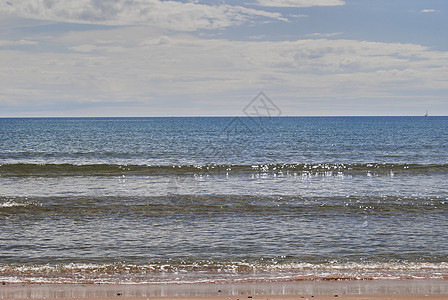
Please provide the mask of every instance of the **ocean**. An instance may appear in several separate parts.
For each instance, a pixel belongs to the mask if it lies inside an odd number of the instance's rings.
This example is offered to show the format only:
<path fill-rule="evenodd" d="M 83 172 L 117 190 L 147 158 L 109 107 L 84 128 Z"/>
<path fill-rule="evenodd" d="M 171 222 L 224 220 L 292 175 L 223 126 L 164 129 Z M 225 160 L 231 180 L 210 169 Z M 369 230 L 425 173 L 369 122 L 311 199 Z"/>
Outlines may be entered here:
<path fill-rule="evenodd" d="M 396 279 L 415 278 L 448 279 L 448 117 L 160 117 L 156 118 L 0 118 L 0 282 L 31 283 L 173 283 L 281 280 Z"/>

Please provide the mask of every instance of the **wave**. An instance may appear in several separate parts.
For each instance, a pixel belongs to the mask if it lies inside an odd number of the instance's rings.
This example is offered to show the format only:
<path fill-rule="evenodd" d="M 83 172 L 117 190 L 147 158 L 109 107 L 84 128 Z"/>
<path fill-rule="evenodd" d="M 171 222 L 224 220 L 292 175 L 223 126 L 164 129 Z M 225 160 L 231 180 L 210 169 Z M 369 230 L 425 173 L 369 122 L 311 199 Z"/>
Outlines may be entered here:
<path fill-rule="evenodd" d="M 50 177 L 65 176 L 118 176 L 129 175 L 142 176 L 189 175 L 220 176 L 218 175 L 269 174 L 284 176 L 319 175 L 327 176 L 348 175 L 365 175 L 369 176 L 374 175 L 387 175 L 391 176 L 398 175 L 448 174 L 448 164 L 407 164 L 373 163 L 345 163 L 287 164 L 263 164 L 241 165 L 228 165 L 224 164 L 216 165 L 141 165 L 95 164 L 34 164 L 19 163 L 15 164 L 0 164 L 0 176 L 7 177 L 46 176 Z"/>
<path fill-rule="evenodd" d="M 339 197 L 335 196 L 325 197 L 279 196 L 229 195 L 186 195 L 172 194 L 163 196 L 149 196 L 129 197 L 119 196 L 107 197 L 72 196 L 66 197 L 45 197 L 17 198 L 0 197 L 0 214 L 52 215 L 60 214 L 65 217 L 86 215 L 97 216 L 114 214 L 163 216 L 170 215 L 219 215 L 232 214 L 237 215 L 242 214 L 296 216 L 324 216 L 350 213 L 351 214 L 379 213 L 388 215 L 438 213 L 445 213 L 448 208 L 448 199 L 442 198 L 399 197 L 395 196 L 359 196 Z"/>
<path fill-rule="evenodd" d="M 212 282 L 218 283 L 235 282 L 280 281 L 346 280 L 406 279 L 447 279 L 448 264 L 444 262 L 437 263 L 425 262 L 348 262 L 342 263 L 328 262 L 320 263 L 294 262 L 279 262 L 275 259 L 268 263 L 261 261 L 246 262 L 242 261 L 220 262 L 209 261 L 187 262 L 174 262 L 170 261 L 137 265 L 125 263 L 106 263 L 102 264 L 84 263 L 51 264 L 39 265 L 0 265 L 0 280 L 4 282 L 17 283 L 101 283 L 118 284 L 179 283 Z"/>
<path fill-rule="evenodd" d="M 24 200 L 15 200 L 15 198 L 1 197 L 0 198 L 0 209 L 5 208 L 19 208 L 33 206 L 41 206 L 41 204 L 39 203 L 27 201 L 27 199 L 26 197 L 24 202 Z"/>

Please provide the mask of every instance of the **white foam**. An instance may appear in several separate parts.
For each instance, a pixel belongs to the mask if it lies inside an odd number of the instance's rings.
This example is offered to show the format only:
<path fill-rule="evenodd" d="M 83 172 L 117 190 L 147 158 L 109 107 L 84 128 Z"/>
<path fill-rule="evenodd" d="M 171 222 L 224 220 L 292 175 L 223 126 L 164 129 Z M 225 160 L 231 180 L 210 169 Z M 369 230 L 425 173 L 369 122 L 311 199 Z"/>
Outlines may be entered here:
<path fill-rule="evenodd" d="M 21 202 L 11 201 L 8 201 L 0 203 L 0 208 L 18 207 L 25 207 L 31 205 L 35 205 L 35 204 L 28 202 Z"/>
<path fill-rule="evenodd" d="M 152 283 L 181 283 L 222 282 L 256 280 L 280 281 L 285 280 L 318 280 L 327 278 L 344 280 L 384 279 L 390 280 L 407 278 L 443 279 L 448 269 L 448 262 L 435 263 L 423 262 L 419 263 L 415 262 L 410 263 L 404 262 L 372 263 L 337 263 L 339 262 L 317 264 L 307 263 L 282 263 L 264 264 L 241 262 L 230 262 L 212 266 L 205 264 L 196 263 L 175 265 L 163 264 L 153 264 L 137 265 L 124 263 L 108 264 L 74 263 L 55 265 L 50 264 L 42 265 L 0 265 L 0 274 L 4 273 L 0 281 L 14 283 L 80 283 L 84 282 L 103 283 L 139 284 Z M 213 271 L 207 269 L 212 267 Z"/>

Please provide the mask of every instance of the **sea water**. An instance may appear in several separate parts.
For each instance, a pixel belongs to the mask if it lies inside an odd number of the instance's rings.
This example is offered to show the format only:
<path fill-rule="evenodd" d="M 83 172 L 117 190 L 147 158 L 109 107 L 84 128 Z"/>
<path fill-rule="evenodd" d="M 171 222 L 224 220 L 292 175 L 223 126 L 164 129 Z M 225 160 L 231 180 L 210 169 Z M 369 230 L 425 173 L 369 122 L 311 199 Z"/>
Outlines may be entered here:
<path fill-rule="evenodd" d="M 43 282 L 122 283 L 195 282 L 257 280 L 361 279 L 384 278 L 448 278 L 448 117 L 217 117 L 175 118 L 76 118 L 0 119 L 0 282 Z"/>

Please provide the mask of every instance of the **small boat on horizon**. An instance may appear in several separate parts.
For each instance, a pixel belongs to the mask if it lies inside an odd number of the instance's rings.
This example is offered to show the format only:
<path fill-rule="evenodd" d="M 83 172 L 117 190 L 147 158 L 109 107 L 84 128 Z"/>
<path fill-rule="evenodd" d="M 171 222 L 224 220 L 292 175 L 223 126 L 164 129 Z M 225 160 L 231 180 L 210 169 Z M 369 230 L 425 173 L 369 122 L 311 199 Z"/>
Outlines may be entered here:
<path fill-rule="evenodd" d="M 427 117 L 428 117 L 428 110 L 426 110 L 426 112 L 424 116 Z"/>

